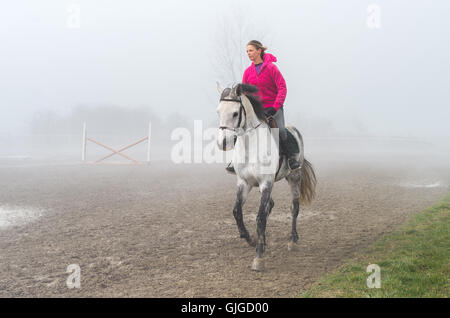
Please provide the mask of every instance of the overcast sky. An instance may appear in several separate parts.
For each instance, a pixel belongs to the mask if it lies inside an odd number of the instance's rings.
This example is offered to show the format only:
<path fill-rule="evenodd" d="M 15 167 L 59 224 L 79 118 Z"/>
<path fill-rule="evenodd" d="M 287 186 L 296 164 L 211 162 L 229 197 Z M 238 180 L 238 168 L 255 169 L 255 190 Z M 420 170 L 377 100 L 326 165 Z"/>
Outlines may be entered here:
<path fill-rule="evenodd" d="M 218 76 L 212 71 L 211 56 L 215 54 L 215 45 L 223 39 L 217 36 L 218 18 L 239 8 L 259 34 L 265 34 L 265 44 L 278 59 L 277 64 L 286 79 L 288 91 L 285 107 L 286 118 L 300 116 L 329 119 L 339 129 L 361 127 L 369 134 L 438 137 L 450 137 L 450 2 L 446 0 L 388 0 L 375 2 L 359 0 L 261 1 L 188 1 L 184 0 L 160 1 L 95 1 L 91 0 L 67 1 L 56 0 L 24 1 L 5 1 L 0 12 L 0 134 L 24 132 L 33 113 L 44 108 L 64 113 L 76 105 L 112 104 L 130 108 L 146 104 L 163 117 L 176 112 L 193 119 L 213 119 L 217 105 L 215 82 Z M 371 3 L 379 4 L 381 29 L 367 27 L 368 7 Z M 78 4 L 80 9 L 80 28 L 70 28 L 71 14 L 68 10 L 71 4 Z M 254 39 L 251 34 L 245 41 Z"/>

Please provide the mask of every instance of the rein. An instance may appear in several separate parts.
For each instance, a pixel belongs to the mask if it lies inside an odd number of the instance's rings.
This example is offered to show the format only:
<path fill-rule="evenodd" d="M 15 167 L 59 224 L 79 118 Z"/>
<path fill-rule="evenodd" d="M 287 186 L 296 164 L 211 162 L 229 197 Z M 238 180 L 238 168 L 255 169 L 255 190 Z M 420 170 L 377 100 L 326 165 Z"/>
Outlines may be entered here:
<path fill-rule="evenodd" d="M 257 128 L 261 125 L 261 121 L 256 127 L 252 127 L 249 129 L 245 130 L 241 127 L 242 117 L 242 112 L 244 112 L 245 118 L 246 119 L 247 119 L 246 114 L 247 116 L 244 105 L 242 104 L 242 100 L 241 98 L 237 99 L 223 98 L 219 100 L 222 101 L 230 101 L 237 102 L 240 104 L 239 115 L 238 123 L 237 127 L 220 126 L 219 129 L 225 130 L 230 130 L 234 132 L 239 136 L 245 135 L 246 134 L 250 131 Z"/>

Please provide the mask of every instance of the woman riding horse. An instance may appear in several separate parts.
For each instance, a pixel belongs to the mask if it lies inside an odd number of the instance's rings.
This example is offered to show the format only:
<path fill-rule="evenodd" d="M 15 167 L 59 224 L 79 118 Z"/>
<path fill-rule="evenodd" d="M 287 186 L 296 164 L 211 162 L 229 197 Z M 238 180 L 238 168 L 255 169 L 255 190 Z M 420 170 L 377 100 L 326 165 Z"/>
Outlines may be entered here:
<path fill-rule="evenodd" d="M 252 63 L 245 71 L 243 75 L 243 83 L 253 85 L 257 87 L 259 96 L 264 106 L 264 111 L 267 117 L 272 116 L 275 120 L 279 129 L 280 143 L 281 147 L 288 159 L 289 169 L 294 170 L 300 168 L 300 163 L 296 160 L 294 151 L 287 141 L 287 132 L 285 126 L 283 106 L 287 92 L 285 80 L 277 67 L 273 62 L 277 61 L 276 57 L 269 53 L 265 53 L 266 49 L 259 41 L 253 40 L 247 44 L 247 54 Z M 229 173 L 236 173 L 231 162 L 226 169 Z"/>

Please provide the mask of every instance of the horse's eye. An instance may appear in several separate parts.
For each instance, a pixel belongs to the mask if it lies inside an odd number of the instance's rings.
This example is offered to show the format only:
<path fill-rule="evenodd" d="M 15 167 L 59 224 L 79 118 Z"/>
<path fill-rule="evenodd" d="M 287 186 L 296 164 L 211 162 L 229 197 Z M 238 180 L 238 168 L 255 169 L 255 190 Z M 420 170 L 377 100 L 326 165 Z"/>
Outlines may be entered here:
<path fill-rule="evenodd" d="M 238 116 L 238 112 L 234 112 L 233 114 L 233 118 Z"/>

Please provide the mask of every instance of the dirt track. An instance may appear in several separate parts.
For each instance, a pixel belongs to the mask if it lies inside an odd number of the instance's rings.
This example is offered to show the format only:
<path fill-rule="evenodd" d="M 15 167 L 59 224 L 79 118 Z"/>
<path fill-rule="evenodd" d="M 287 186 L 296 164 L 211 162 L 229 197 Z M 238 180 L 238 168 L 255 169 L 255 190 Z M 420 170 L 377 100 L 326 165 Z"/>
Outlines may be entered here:
<path fill-rule="evenodd" d="M 262 273 L 251 272 L 250 266 L 255 253 L 239 236 L 232 212 L 235 195 L 235 177 L 224 174 L 223 165 L 170 165 L 156 162 L 150 166 L 85 166 L 77 165 L 0 168 L 0 205 L 35 207 L 45 211 L 33 222 L 0 229 L 0 296 L 27 296 L 77 297 L 81 296 L 208 297 L 295 297 L 325 273 L 330 271 L 384 233 L 394 230 L 411 215 L 431 205 L 447 194 L 450 181 L 449 168 L 433 165 L 394 165 L 358 162 L 321 162 L 310 158 L 315 167 L 318 179 L 317 198 L 311 206 L 301 208 L 298 223 L 300 251 L 288 253 L 287 246 L 290 228 L 290 193 L 286 181 L 278 182 L 273 193 L 275 206 L 268 220 L 267 235 L 266 271 Z M 253 189 L 243 209 L 247 227 L 254 236 L 259 192 Z M 81 289 L 68 289 L 66 285 L 68 264 L 79 264 L 81 268 Z M 438 186 L 419 186 L 438 182 Z"/>

